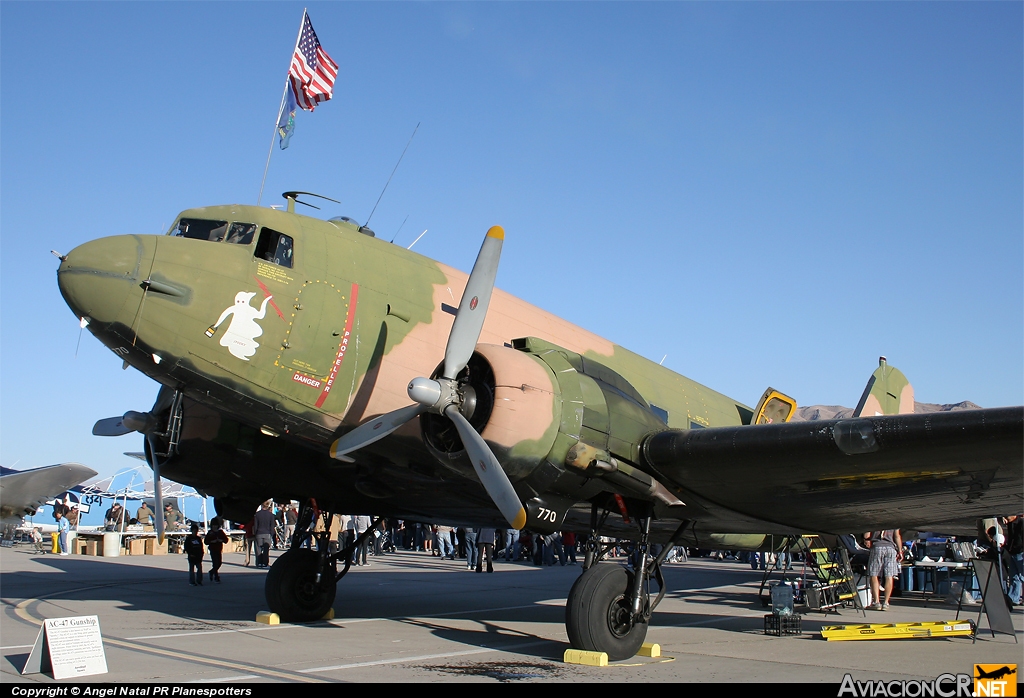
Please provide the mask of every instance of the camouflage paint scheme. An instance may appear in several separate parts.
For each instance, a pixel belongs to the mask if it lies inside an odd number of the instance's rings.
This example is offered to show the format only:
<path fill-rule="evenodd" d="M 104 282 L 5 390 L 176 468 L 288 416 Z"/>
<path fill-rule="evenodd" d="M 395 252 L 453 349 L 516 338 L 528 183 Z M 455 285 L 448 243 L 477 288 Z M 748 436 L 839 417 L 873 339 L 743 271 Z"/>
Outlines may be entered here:
<path fill-rule="evenodd" d="M 233 438 L 221 432 L 255 427 L 324 452 L 337 435 L 369 418 L 410 404 L 405 388 L 412 377 L 432 374 L 438 366 L 468 275 L 405 249 L 364 234 L 351 221 L 324 221 L 289 212 L 240 205 L 187 209 L 178 218 L 250 223 L 286 234 L 295 241 L 292 268 L 255 258 L 256 236 L 249 245 L 167 236 L 121 236 L 96 240 L 73 250 L 57 271 L 61 290 L 75 314 L 89 318 L 89 330 L 126 362 L 169 387 L 183 387 L 190 399 L 184 440 L 214 441 Z M 750 408 L 496 289 L 480 339 L 480 352 L 496 369 L 495 412 L 483 431 L 514 482 L 546 469 L 536 484 L 542 489 L 564 474 L 564 454 L 579 437 L 630 462 L 637 461 L 640 438 L 663 425 L 647 408 L 652 403 L 667 412 L 668 426 L 741 425 Z M 219 343 L 226 330 L 213 324 L 243 293 L 252 295 L 253 307 L 271 295 L 254 354 L 240 360 Z M 392 442 L 402 442 L 408 458 L 425 461 L 420 470 L 435 471 L 418 423 L 412 422 L 371 451 L 391 454 Z M 632 392 L 632 402 L 611 389 L 606 398 L 598 382 L 602 376 Z M 258 495 L 253 481 L 248 498 L 259 499 L 281 488 L 264 483 Z M 213 492 L 224 489 L 199 477 L 186 478 Z M 287 492 L 289 496 L 334 498 L 327 492 Z M 357 468 L 369 457 L 357 453 Z M 454 474 L 465 469 L 450 462 Z M 535 338 L 510 347 L 519 338 Z"/>
<path fill-rule="evenodd" d="M 217 498 L 218 508 L 232 518 L 246 518 L 255 503 L 270 497 L 301 500 L 312 496 L 338 510 L 456 523 L 504 524 L 461 451 L 445 447 L 428 414 L 352 455 L 351 464 L 331 459 L 327 450 L 335 438 L 371 418 L 411 404 L 405 388 L 413 377 L 433 375 L 443 359 L 445 346 L 468 276 L 464 273 L 364 233 L 350 220 L 325 221 L 285 211 L 237 205 L 189 209 L 178 218 L 250 223 L 289 236 L 293 241 L 292 267 L 257 258 L 258 234 L 246 245 L 173 236 L 126 235 L 95 240 L 70 251 L 57 270 L 61 293 L 77 316 L 87 318 L 89 330 L 124 361 L 164 385 L 153 412 L 168 408 L 168 389 L 181 389 L 186 397 L 181 445 L 162 472 Z M 493 410 L 478 425 L 531 513 L 528 528 L 544 528 L 534 515 L 537 505 L 559 512 L 557 527 L 589 530 L 589 500 L 618 492 L 605 481 L 565 466 L 568 450 L 580 441 L 631 468 L 652 474 L 686 506 L 655 505 L 662 536 L 684 518 L 708 533 L 808 532 L 759 505 L 741 512 L 727 501 L 737 482 L 706 477 L 711 489 L 698 494 L 688 485 L 714 473 L 641 468 L 643 439 L 663 430 L 730 429 L 751 423 L 752 409 L 495 288 L 469 377 L 493 373 Z M 876 392 L 866 391 L 866 409 L 891 409 L 883 389 L 914 405 L 903 375 L 891 369 L 876 378 Z M 808 466 L 798 472 L 804 493 L 837 477 Z M 757 484 L 757 470 L 747 471 L 745 486 Z M 613 521 L 623 535 L 635 528 Z"/>
<path fill-rule="evenodd" d="M 914 414 L 915 401 L 913 388 L 903 373 L 898 369 L 888 366 L 885 356 L 879 358 L 879 367 L 872 375 L 858 404 L 853 413 L 853 417 L 901 414 Z"/>

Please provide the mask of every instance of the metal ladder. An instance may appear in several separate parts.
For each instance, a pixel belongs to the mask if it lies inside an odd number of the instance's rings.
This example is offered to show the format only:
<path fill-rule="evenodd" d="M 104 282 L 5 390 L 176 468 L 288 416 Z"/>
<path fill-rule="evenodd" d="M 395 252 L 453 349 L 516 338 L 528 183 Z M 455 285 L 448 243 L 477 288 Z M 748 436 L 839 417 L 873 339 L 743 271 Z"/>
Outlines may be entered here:
<path fill-rule="evenodd" d="M 818 535 L 802 535 L 797 542 L 797 548 L 804 553 L 805 570 L 813 572 L 814 577 L 818 583 L 817 591 L 820 602 L 819 610 L 827 613 L 846 606 L 852 606 L 866 615 L 855 584 L 847 550 L 839 543 L 835 549 L 830 550 Z M 811 590 L 805 588 L 805 594 L 809 595 Z"/>

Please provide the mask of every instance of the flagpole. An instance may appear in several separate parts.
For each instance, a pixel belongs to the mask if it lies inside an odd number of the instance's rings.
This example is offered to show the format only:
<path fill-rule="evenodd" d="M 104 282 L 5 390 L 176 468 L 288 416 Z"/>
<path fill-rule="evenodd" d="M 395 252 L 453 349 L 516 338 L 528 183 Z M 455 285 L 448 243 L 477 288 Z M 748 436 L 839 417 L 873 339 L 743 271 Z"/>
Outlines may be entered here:
<path fill-rule="evenodd" d="M 273 151 L 274 138 L 277 136 L 277 130 L 283 108 L 284 108 L 287 92 L 290 86 L 290 74 L 286 80 L 272 134 L 268 156 L 257 202 L 258 207 L 261 201 L 269 166 Z M 300 23 L 300 28 L 296 40 L 295 45 L 289 59 L 289 66 L 297 50 L 301 39 L 302 29 L 305 23 L 307 11 L 304 7 L 303 17 Z"/>

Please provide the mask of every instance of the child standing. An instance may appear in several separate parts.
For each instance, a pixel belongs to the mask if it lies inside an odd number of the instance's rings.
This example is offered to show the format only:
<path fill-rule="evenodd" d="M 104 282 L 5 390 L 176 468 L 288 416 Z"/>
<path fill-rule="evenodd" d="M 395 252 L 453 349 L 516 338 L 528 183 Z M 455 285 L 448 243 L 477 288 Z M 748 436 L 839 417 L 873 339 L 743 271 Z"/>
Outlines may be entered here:
<path fill-rule="evenodd" d="M 219 570 L 222 564 L 222 553 L 223 545 L 228 542 L 228 538 L 226 534 L 222 529 L 221 519 L 218 517 L 211 520 L 211 529 L 207 534 L 205 538 L 205 542 L 210 553 L 212 566 L 209 572 L 209 577 L 211 581 L 220 582 Z"/>
<path fill-rule="evenodd" d="M 203 577 L 202 564 L 204 553 L 204 547 L 202 539 L 198 535 L 199 528 L 198 523 L 193 522 L 191 525 L 191 533 L 184 540 L 183 547 L 188 559 L 190 585 L 195 586 L 203 584 Z"/>
<path fill-rule="evenodd" d="M 33 527 L 31 533 L 32 540 L 35 545 L 35 551 L 33 554 L 39 553 L 40 554 L 46 554 L 46 550 L 44 544 L 44 539 L 40 527 Z"/>

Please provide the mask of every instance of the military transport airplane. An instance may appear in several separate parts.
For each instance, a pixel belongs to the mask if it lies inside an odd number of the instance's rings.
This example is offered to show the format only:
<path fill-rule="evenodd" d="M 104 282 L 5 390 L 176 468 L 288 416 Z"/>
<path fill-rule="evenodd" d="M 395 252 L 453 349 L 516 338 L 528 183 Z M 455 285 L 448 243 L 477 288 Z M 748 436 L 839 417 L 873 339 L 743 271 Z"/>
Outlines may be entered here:
<path fill-rule="evenodd" d="M 770 388 L 753 409 L 493 288 L 505 231 L 490 228 L 470 276 L 376 237 L 348 218 L 321 220 L 294 213 L 299 192 L 287 192 L 287 211 L 233 204 L 185 210 L 165 235 L 125 235 L 89 241 L 61 257 L 57 280 L 67 304 L 94 335 L 124 361 L 162 384 L 153 409 L 98 422 L 94 434 L 142 433 L 155 478 L 163 473 L 214 497 L 220 515 L 247 521 L 258 503 L 270 497 L 305 502 L 293 546 L 275 562 L 266 579 L 267 604 L 287 620 L 318 620 L 334 602 L 336 583 L 348 569 L 347 554 L 299 547 L 314 518 L 344 512 L 448 523 L 524 527 L 540 532 L 569 530 L 636 539 L 641 560 L 637 573 L 603 562 L 595 542 L 567 602 L 566 630 L 574 647 L 631 657 L 643 642 L 652 610 L 665 592 L 658 558 L 649 554 L 649 542 L 696 540 L 713 533 L 844 533 L 895 527 L 971 531 L 977 518 L 1018 512 L 1022 505 L 1022 407 L 930 414 L 887 414 L 880 402 L 905 399 L 898 387 L 865 395 L 859 418 L 796 423 L 787 421 L 796 403 Z M 659 583 L 658 598 L 651 599 L 651 577 Z"/>

